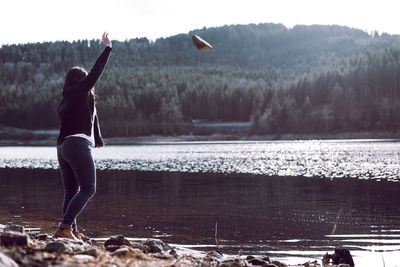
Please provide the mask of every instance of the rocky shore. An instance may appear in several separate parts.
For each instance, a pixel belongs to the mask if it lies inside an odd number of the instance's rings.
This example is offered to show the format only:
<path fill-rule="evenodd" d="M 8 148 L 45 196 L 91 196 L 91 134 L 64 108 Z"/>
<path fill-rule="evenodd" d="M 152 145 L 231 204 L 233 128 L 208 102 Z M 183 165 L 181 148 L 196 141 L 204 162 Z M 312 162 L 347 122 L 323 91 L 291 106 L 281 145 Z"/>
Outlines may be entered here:
<path fill-rule="evenodd" d="M 236 267 L 252 266 L 273 267 L 298 267 L 302 266 L 309 267 L 325 266 L 350 267 L 354 265 L 349 252 L 345 250 L 336 250 L 334 255 L 325 255 L 322 261 L 322 265 L 316 261 L 303 263 L 296 265 L 288 265 L 274 260 L 267 256 L 256 256 L 246 255 L 242 256 L 224 255 L 217 251 L 202 252 L 171 246 L 157 239 L 150 239 L 140 242 L 132 242 L 120 235 L 109 238 L 103 242 L 92 239 L 81 242 L 60 238 L 55 239 L 46 233 L 29 233 L 20 225 L 0 225 L 0 267 L 32 266 L 37 267 L 48 266 L 61 267 L 84 266 L 105 266 L 109 267 L 126 266 L 142 266 L 146 267 L 173 266 Z"/>

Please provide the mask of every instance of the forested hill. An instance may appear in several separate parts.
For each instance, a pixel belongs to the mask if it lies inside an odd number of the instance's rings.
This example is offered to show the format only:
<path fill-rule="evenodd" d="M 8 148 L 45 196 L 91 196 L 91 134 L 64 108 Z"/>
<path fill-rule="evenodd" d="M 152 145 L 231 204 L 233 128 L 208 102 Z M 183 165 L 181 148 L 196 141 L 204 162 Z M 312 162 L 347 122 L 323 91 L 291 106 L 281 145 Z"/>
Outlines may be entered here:
<path fill-rule="evenodd" d="M 399 66 L 398 51 L 400 36 L 368 34 L 360 30 L 337 26 L 299 26 L 289 29 L 280 24 L 237 25 L 203 29 L 150 42 L 145 38 L 113 43 L 113 52 L 106 70 L 96 87 L 98 108 L 105 136 L 126 135 L 189 133 L 191 120 L 224 121 L 253 121 L 252 133 L 323 131 L 369 130 L 393 128 L 393 123 L 384 122 L 378 110 L 372 112 L 356 98 L 362 95 L 373 102 L 373 106 L 378 108 L 380 101 L 386 98 L 394 100 L 387 92 L 397 92 L 399 88 L 397 80 Z M 60 42 L 2 46 L 0 50 L 0 124 L 28 128 L 58 128 L 56 109 L 65 73 L 71 67 L 77 65 L 90 69 L 103 47 L 99 40 L 82 40 L 74 42 Z M 373 122 L 353 124 L 345 118 L 347 113 L 338 115 L 334 103 L 339 102 L 339 96 L 333 97 L 333 92 L 341 92 L 344 101 L 349 86 L 352 92 L 350 98 L 358 115 L 352 119 L 373 118 Z M 192 34 L 197 34 L 211 43 L 215 48 L 210 51 L 197 51 L 193 45 L 191 39 Z M 378 80 L 364 83 L 376 76 Z M 309 121 L 303 120 L 306 114 Z"/>

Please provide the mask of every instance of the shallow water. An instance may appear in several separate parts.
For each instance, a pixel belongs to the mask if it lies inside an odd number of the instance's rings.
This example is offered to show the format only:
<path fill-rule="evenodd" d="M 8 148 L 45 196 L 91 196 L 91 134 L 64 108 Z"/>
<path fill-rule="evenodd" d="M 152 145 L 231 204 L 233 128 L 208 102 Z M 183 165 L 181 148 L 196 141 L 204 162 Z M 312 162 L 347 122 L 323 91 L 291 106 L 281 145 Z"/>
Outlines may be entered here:
<path fill-rule="evenodd" d="M 386 176 L 386 172 L 397 173 L 399 167 L 396 161 L 398 142 L 326 142 L 277 142 L 247 143 L 187 144 L 109 147 L 101 150 L 94 150 L 97 164 L 102 169 L 98 171 L 98 187 L 96 195 L 79 217 L 80 226 L 91 236 L 101 238 L 122 234 L 130 238 L 156 237 L 170 243 L 205 250 L 215 250 L 218 246 L 221 251 L 235 255 L 266 254 L 286 262 L 298 263 L 311 259 L 319 259 L 327 252 L 332 253 L 335 246 L 347 247 L 355 258 L 356 266 L 385 266 L 396 266 L 400 260 L 400 184 L 395 176 Z M 0 170 L 0 223 L 19 223 L 29 227 L 38 227 L 42 231 L 53 232 L 59 219 L 62 200 L 62 188 L 55 158 L 55 149 L 42 147 L 2 147 L 0 151 L 0 163 L 4 164 Z M 309 174 L 322 167 L 321 173 L 338 173 L 340 169 L 354 173 L 366 173 L 363 166 L 370 166 L 371 176 L 341 178 L 325 175 L 333 179 L 309 177 L 294 171 L 286 175 L 252 174 L 252 168 L 267 169 L 251 158 L 244 161 L 245 154 L 271 164 L 280 162 L 280 167 L 272 166 L 267 167 L 287 173 L 297 161 L 310 162 L 302 165 Z M 187 166 L 189 161 L 195 167 L 181 172 L 173 172 L 182 167 Z M 208 170 L 198 170 L 199 166 L 211 166 Z M 14 168 L 23 166 L 35 167 L 36 169 Z M 350 155 L 344 160 L 342 155 Z"/>

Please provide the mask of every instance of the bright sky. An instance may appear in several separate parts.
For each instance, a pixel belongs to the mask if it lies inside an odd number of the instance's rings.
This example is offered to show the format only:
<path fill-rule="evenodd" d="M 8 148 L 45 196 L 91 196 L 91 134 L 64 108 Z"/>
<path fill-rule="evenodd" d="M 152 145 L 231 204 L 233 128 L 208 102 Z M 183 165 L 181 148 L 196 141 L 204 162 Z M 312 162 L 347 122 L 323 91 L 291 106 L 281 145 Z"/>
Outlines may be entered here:
<path fill-rule="evenodd" d="M 124 40 L 139 37 L 146 37 L 152 40 L 161 37 L 166 37 L 196 29 L 234 24 L 263 23 L 282 23 L 288 27 L 292 27 L 298 24 L 309 25 L 314 24 L 335 25 L 345 25 L 370 32 L 375 31 L 393 34 L 400 34 L 400 0 L 394 0 L 106 0 L 1 0 L 0 29 L 0 44 L 6 44 L 63 40 L 94 39 L 99 39 L 103 31 L 110 31 L 109 38 L 116 40 Z"/>

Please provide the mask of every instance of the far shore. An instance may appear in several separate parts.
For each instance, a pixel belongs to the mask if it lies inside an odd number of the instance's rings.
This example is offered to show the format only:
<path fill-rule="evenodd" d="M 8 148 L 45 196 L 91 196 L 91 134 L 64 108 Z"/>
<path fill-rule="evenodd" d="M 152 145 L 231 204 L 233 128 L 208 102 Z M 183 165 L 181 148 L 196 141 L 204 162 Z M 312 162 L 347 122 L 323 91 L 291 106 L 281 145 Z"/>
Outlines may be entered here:
<path fill-rule="evenodd" d="M 220 134 L 218 133 L 210 135 L 180 135 L 172 136 L 152 135 L 144 136 L 122 137 L 104 137 L 106 145 L 134 145 L 157 144 L 187 142 L 197 142 L 240 141 L 259 141 L 312 140 L 346 140 L 369 139 L 400 139 L 400 131 L 392 132 L 387 131 L 383 132 L 357 132 L 335 133 L 300 133 L 278 134 L 261 135 L 253 136 L 240 135 Z M 56 131 L 51 131 L 51 133 L 44 133 L 36 131 L 32 131 L 24 130 L 23 134 L 8 134 L 5 136 L 0 134 L 0 146 L 55 146 L 58 132 Z"/>

